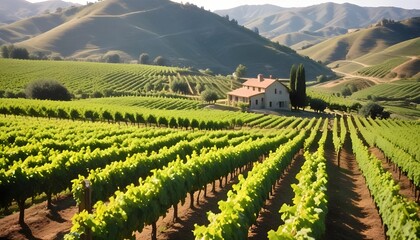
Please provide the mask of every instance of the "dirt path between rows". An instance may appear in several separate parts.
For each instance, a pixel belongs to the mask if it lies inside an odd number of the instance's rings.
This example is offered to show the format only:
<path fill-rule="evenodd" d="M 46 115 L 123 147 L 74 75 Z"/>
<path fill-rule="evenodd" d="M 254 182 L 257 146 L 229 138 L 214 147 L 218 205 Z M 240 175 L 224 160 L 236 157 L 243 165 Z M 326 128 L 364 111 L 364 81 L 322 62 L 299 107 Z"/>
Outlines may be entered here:
<path fill-rule="evenodd" d="M 329 135 L 326 148 L 327 168 L 329 179 L 328 191 L 329 199 L 329 210 L 326 221 L 326 234 L 325 239 L 371 239 L 380 240 L 385 239 L 384 232 L 378 213 L 370 196 L 363 177 L 357 166 L 351 147 L 350 138 L 346 139 L 345 145 L 341 153 L 340 167 L 337 167 L 336 158 L 330 135 Z M 0 239 L 62 239 L 64 234 L 68 232 L 71 226 L 71 218 L 78 211 L 71 196 L 53 202 L 55 206 L 53 210 L 47 210 L 45 202 L 26 209 L 25 216 L 26 226 L 22 227 L 17 223 L 18 213 L 0 219 Z M 228 192 L 237 181 L 237 178 L 229 179 L 228 184 L 220 189 L 218 180 L 215 194 L 211 190 L 211 183 L 207 188 L 207 199 L 202 192 L 199 201 L 199 206 L 195 201 L 195 207 L 191 209 L 188 196 L 184 205 L 178 204 L 178 213 L 179 219 L 176 223 L 172 223 L 173 209 L 170 209 L 164 218 L 160 218 L 157 225 L 158 231 L 158 239 L 194 239 L 193 232 L 194 224 L 208 224 L 207 215 L 208 211 L 218 212 L 218 202 L 225 199 Z M 282 222 L 278 211 L 284 203 L 290 204 L 294 195 L 290 185 L 297 181 L 295 177 L 304 162 L 304 157 L 300 154 L 293 162 L 289 170 L 276 186 L 274 193 L 261 211 L 256 223 L 249 230 L 249 239 L 267 239 L 267 232 L 272 229 L 277 229 Z M 151 226 L 146 226 L 141 233 L 136 234 L 136 239 L 151 239 Z M 198 192 L 193 195 L 196 202 Z"/>
<path fill-rule="evenodd" d="M 391 163 L 387 163 L 386 159 L 383 153 L 380 149 L 375 147 L 371 147 L 370 149 L 369 147 L 369 152 L 379 159 L 382 163 L 382 167 L 387 171 L 392 174 L 394 181 L 399 184 L 400 188 L 400 189 L 399 193 L 407 198 L 412 201 L 416 201 L 414 194 L 410 186 L 410 181 L 406 175 L 402 174 L 400 176 L 398 172 L 393 170 L 393 167 Z"/>
<path fill-rule="evenodd" d="M 207 198 L 204 197 L 204 191 L 201 191 L 199 201 L 199 205 L 197 205 L 198 190 L 194 194 L 194 208 L 190 208 L 190 198 L 189 193 L 184 204 L 178 203 L 178 219 L 174 224 L 173 219 L 174 211 L 173 207 L 168 210 L 167 215 L 158 219 L 157 226 L 157 239 L 161 240 L 168 239 L 184 239 L 182 240 L 194 239 L 193 231 L 194 229 L 194 224 L 202 225 L 206 225 L 209 223 L 207 219 L 207 212 L 211 211 L 216 213 L 220 212 L 218 208 L 218 202 L 227 198 L 227 192 L 232 189 L 232 186 L 238 182 L 238 177 L 230 178 L 230 174 L 226 186 L 224 178 L 222 182 L 224 187 L 220 188 L 219 181 L 216 181 L 216 185 L 215 192 L 212 192 L 212 184 L 207 184 Z M 151 239 L 152 228 L 150 225 L 145 227 L 141 233 L 136 232 L 136 239 L 140 240 Z M 244 175 L 249 170 L 248 169 L 244 171 Z"/>
<path fill-rule="evenodd" d="M 46 209 L 46 202 L 29 207 L 25 211 L 25 226 L 18 225 L 18 219 L 19 213 L 15 213 L 0 219 L 0 239 L 18 240 L 27 239 L 35 240 L 40 239 L 46 240 L 59 239 L 63 239 L 64 234 L 68 233 L 71 227 L 71 219 L 78 209 L 77 209 L 76 204 L 71 195 L 53 201 L 53 210 Z"/>
<path fill-rule="evenodd" d="M 280 225 L 283 224 L 279 211 L 282 205 L 285 203 L 290 205 L 294 196 L 293 190 L 291 186 L 292 184 L 297 183 L 296 175 L 300 170 L 305 160 L 302 154 L 298 154 L 296 158 L 292 163 L 288 171 L 284 175 L 280 181 L 276 186 L 272 196 L 266 202 L 266 204 L 260 212 L 259 216 L 255 224 L 249 229 L 248 238 L 250 240 L 262 240 L 267 239 L 267 235 L 268 231 L 273 230 L 277 230 Z"/>
<path fill-rule="evenodd" d="M 329 178 L 328 191 L 329 200 L 328 207 L 328 212 L 326 220 L 326 232 L 325 239 L 331 240 L 342 239 L 356 240 L 359 239 L 370 239 L 381 240 L 385 239 L 384 231 L 379 214 L 372 200 L 363 176 L 359 169 L 355 158 L 352 152 L 350 138 L 347 137 L 343 148 L 340 155 L 340 167 L 337 166 L 336 155 L 331 140 L 327 141 L 326 155 L 327 159 L 327 170 Z"/>

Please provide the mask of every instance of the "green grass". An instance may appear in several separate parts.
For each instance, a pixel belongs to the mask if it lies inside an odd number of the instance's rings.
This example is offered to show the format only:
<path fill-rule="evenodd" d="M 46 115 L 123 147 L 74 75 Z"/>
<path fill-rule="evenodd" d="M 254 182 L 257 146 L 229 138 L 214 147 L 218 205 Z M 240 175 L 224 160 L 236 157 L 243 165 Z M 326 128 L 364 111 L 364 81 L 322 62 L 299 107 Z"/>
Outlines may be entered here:
<path fill-rule="evenodd" d="M 318 92 L 328 93 L 332 94 L 333 93 L 340 93 L 341 89 L 347 85 L 354 85 L 358 90 L 358 91 L 372 86 L 375 84 L 374 83 L 368 80 L 360 78 L 350 78 L 352 79 L 347 79 L 339 81 L 340 80 L 333 80 L 335 84 L 336 85 L 330 87 L 326 87 L 322 84 L 318 84 L 310 87 L 310 89 L 311 89 Z"/>
<path fill-rule="evenodd" d="M 420 37 L 419 37 L 412 39 L 393 45 L 382 51 L 377 53 L 370 53 L 363 56 L 357 59 L 357 61 L 370 65 L 374 65 L 380 62 L 382 62 L 386 59 L 394 58 L 400 56 L 415 56 L 420 55 Z"/>
<path fill-rule="evenodd" d="M 399 57 L 391 59 L 390 59 L 380 64 L 378 64 L 374 66 L 364 68 L 358 71 L 358 74 L 365 76 L 375 77 L 382 78 L 386 78 L 391 72 L 394 68 L 402 64 L 408 60 L 408 58 L 404 57 Z"/>
<path fill-rule="evenodd" d="M 345 60 L 338 60 L 340 61 L 335 61 L 327 65 L 330 67 L 341 72 L 348 73 L 352 73 L 364 67 L 363 66 L 363 65 Z"/>
<path fill-rule="evenodd" d="M 420 82 L 412 80 L 401 80 L 373 86 L 362 90 L 357 92 L 352 95 L 352 98 L 364 100 L 372 97 L 378 100 L 395 101 L 399 100 L 415 102 L 416 103 L 420 103 Z"/>
<path fill-rule="evenodd" d="M 64 85 L 73 93 L 92 93 L 96 91 L 103 91 L 109 89 L 126 94 L 134 95 L 144 90 L 145 85 L 149 83 L 156 87 L 155 91 L 168 90 L 168 86 L 171 81 L 177 79 L 183 79 L 189 82 L 193 92 L 189 94 L 196 94 L 195 87 L 199 82 L 207 88 L 215 90 L 220 97 L 225 97 L 227 92 L 231 90 L 231 87 L 236 88 L 240 86 L 240 82 L 223 77 L 218 77 L 207 75 L 181 68 L 146 65 L 134 64 L 116 64 L 84 62 L 56 61 L 14 60 L 10 59 L 0 59 L 0 90 L 6 91 L 17 92 L 23 91 L 26 85 L 32 81 L 42 79 L 50 79 L 59 81 Z"/>

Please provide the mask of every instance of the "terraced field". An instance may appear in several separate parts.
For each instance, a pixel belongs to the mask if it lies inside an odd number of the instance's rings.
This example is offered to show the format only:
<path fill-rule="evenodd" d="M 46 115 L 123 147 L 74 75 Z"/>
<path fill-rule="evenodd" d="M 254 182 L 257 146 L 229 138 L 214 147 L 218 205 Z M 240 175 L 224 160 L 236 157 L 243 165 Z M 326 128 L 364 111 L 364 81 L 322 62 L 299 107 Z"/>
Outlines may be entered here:
<path fill-rule="evenodd" d="M 394 68 L 402 64 L 408 60 L 408 58 L 404 57 L 397 57 L 399 58 L 394 58 L 386 61 L 380 64 L 369 67 L 366 67 L 358 71 L 358 75 L 359 74 L 366 76 L 381 78 L 386 78 L 384 77 L 392 78 L 392 76 L 388 76 Z"/>
<path fill-rule="evenodd" d="M 394 81 L 389 83 L 385 83 L 377 85 L 364 89 L 353 94 L 351 98 L 360 99 L 366 99 L 374 97 L 378 100 L 384 100 L 393 101 L 400 100 L 409 101 L 417 103 L 420 103 L 420 83 L 416 81 L 412 80 L 401 80 L 399 81 Z"/>
<path fill-rule="evenodd" d="M 196 95 L 197 93 L 195 89 L 196 84 L 200 83 L 207 89 L 214 89 L 220 97 L 225 97 L 226 92 L 241 85 L 239 81 L 220 76 L 217 77 L 203 74 L 199 72 L 181 68 L 134 64 L 116 64 L 84 62 L 54 61 L 17 60 L 9 59 L 0 59 L 0 90 L 6 91 L 17 92 L 23 91 L 26 85 L 33 80 L 46 79 L 57 80 L 67 87 L 73 93 L 92 93 L 96 91 L 112 90 L 121 93 L 131 95 L 135 95 L 145 90 L 146 84 L 150 83 L 155 91 L 168 91 L 170 82 L 179 79 L 187 82 L 192 90 L 189 94 Z"/>

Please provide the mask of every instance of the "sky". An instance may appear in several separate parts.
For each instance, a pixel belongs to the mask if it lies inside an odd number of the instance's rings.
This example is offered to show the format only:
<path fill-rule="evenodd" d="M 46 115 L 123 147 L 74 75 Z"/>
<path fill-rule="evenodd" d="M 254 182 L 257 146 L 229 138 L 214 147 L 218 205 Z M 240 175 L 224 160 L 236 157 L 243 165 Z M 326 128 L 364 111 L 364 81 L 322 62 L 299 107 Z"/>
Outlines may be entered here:
<path fill-rule="evenodd" d="M 231 8 L 242 5 L 250 5 L 271 4 L 276 5 L 282 7 L 303 7 L 328 2 L 343 3 L 347 2 L 361 6 L 373 7 L 384 6 L 391 6 L 404 8 L 409 9 L 420 9 L 420 0 L 328 0 L 324 1 L 308 0 L 171 0 L 177 2 L 189 2 L 194 4 L 200 7 L 204 6 L 205 9 L 214 11 L 215 10 L 226 9 Z M 73 2 L 82 4 L 86 4 L 87 1 L 92 2 L 97 0 L 63 0 L 69 2 Z M 41 2 L 46 0 L 26 0 L 32 2 Z"/>

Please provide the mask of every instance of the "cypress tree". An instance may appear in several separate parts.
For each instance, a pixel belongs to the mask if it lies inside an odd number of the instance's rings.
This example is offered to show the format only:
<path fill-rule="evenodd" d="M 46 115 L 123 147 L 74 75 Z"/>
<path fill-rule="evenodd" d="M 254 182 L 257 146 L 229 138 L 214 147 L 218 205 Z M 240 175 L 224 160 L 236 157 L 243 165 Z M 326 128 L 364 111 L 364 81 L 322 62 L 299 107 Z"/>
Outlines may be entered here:
<path fill-rule="evenodd" d="M 305 108 L 306 106 L 306 83 L 305 70 L 303 64 L 300 64 L 298 67 L 296 74 L 296 106 L 298 107 Z"/>
<path fill-rule="evenodd" d="M 294 106 L 295 110 L 297 106 L 296 101 L 296 80 L 297 70 L 295 65 L 292 65 L 291 69 L 290 70 L 290 101 L 293 108 Z"/>

